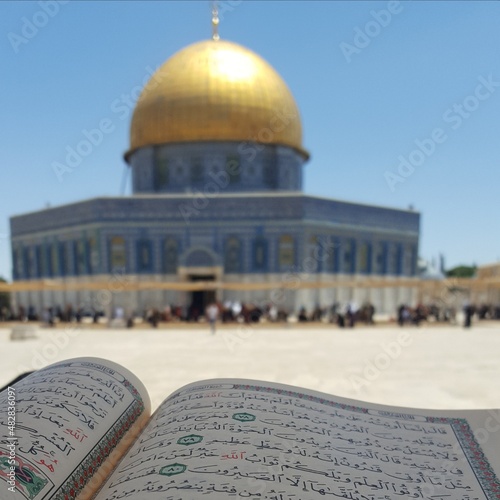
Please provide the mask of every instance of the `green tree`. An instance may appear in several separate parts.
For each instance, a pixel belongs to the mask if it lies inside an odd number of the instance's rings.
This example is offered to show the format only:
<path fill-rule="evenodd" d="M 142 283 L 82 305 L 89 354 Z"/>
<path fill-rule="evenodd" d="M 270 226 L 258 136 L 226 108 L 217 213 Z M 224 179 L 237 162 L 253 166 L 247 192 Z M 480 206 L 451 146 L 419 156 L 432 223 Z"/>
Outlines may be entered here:
<path fill-rule="evenodd" d="M 469 266 L 465 265 L 460 265 L 446 271 L 446 277 L 466 278 L 474 277 L 477 267 L 476 265 Z"/>

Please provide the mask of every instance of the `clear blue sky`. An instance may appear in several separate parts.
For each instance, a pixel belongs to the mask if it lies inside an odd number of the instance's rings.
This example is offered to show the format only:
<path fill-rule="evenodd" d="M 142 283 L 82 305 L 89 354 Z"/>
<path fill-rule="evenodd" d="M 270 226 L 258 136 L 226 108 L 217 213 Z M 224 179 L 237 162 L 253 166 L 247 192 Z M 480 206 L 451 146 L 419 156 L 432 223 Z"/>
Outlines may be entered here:
<path fill-rule="evenodd" d="M 311 152 L 311 160 L 305 167 L 305 190 L 308 194 L 399 208 L 413 207 L 422 213 L 420 255 L 428 259 L 443 252 L 448 267 L 463 263 L 490 263 L 500 259 L 500 128 L 500 2 L 403 2 L 253 1 L 221 1 L 221 38 L 232 40 L 254 50 L 274 66 L 291 88 L 302 114 L 305 147 Z M 186 45 L 211 36 L 209 1 L 156 2 L 69 2 L 52 9 L 51 17 L 43 14 L 42 2 L 0 2 L 1 117 L 0 276 L 11 277 L 9 216 L 102 195 L 120 195 L 125 166 L 122 156 L 128 147 L 129 116 L 124 118 L 111 110 L 112 103 L 139 86 L 149 72 Z M 113 130 L 75 170 L 58 182 L 51 163 L 64 160 L 66 146 L 76 146 L 84 137 L 81 130 L 93 128 L 104 118 L 112 120 Z M 422 164 L 398 171 L 401 156 Z M 419 139 L 429 154 L 414 153 Z"/>

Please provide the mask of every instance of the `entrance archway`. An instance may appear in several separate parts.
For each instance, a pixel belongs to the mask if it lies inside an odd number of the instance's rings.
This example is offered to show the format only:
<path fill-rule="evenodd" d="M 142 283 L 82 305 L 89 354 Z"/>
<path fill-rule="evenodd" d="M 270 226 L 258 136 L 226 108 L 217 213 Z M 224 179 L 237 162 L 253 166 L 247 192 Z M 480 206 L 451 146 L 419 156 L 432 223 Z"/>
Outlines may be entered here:
<path fill-rule="evenodd" d="M 223 273 L 223 268 L 220 264 L 218 255 L 206 247 L 194 247 L 189 250 L 183 255 L 181 260 L 182 264 L 178 269 L 179 281 L 184 282 L 213 282 L 222 281 Z M 222 292 L 214 290 L 201 290 L 189 292 L 186 297 L 187 311 L 188 319 L 196 321 L 204 314 L 207 306 L 211 303 L 221 299 L 219 295 Z"/>
<path fill-rule="evenodd" d="M 188 310 L 188 320 L 197 321 L 201 315 L 203 316 L 208 305 L 216 301 L 216 294 L 215 290 L 198 290 L 190 292 L 191 295 Z M 206 281 L 215 281 L 215 275 L 209 275 L 191 274 L 189 277 L 189 281 L 193 282 Z"/>

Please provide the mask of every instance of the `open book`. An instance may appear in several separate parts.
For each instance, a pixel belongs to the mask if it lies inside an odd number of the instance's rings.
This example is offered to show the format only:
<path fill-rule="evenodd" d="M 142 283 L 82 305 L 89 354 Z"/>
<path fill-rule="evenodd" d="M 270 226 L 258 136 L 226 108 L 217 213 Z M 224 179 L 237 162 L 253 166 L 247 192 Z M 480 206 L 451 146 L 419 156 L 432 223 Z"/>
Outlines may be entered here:
<path fill-rule="evenodd" d="M 395 499 L 462 500 L 500 500 L 500 412 L 496 410 L 454 411 L 449 412 L 414 410 L 369 404 L 284 385 L 228 379 L 204 381 L 183 387 L 166 399 L 151 417 L 148 393 L 139 380 L 126 369 L 114 363 L 96 358 L 78 358 L 55 364 L 34 373 L 0 394 L 1 421 L 0 460 L 0 499 L 81 499 L 112 500 L 125 499 L 166 500 L 229 499 L 306 500 L 323 499 L 380 500 Z"/>

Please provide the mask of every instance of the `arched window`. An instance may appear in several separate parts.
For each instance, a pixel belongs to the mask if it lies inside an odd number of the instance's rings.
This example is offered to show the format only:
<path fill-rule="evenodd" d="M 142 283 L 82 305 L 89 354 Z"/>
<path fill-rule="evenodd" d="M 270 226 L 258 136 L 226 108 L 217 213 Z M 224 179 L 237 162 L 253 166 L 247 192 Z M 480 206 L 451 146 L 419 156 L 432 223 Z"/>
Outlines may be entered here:
<path fill-rule="evenodd" d="M 214 255 L 205 248 L 197 248 L 190 250 L 185 260 L 186 267 L 213 267 L 215 264 Z"/>
<path fill-rule="evenodd" d="M 142 239 L 137 242 L 136 250 L 137 264 L 137 272 L 142 273 L 153 272 L 153 253 L 152 242 L 147 239 Z"/>
<path fill-rule="evenodd" d="M 191 174 L 191 181 L 192 185 L 194 185 L 202 183 L 204 179 L 204 169 L 202 161 L 200 157 L 193 157 L 190 170 Z"/>
<path fill-rule="evenodd" d="M 95 274 L 99 272 L 100 264 L 99 250 L 97 243 L 97 238 L 94 236 L 92 236 L 87 239 L 86 247 L 87 253 L 87 262 L 88 270 L 89 274 Z"/>
<path fill-rule="evenodd" d="M 224 268 L 226 273 L 237 273 L 241 272 L 241 242 L 239 238 L 235 236 L 231 236 L 226 239 L 225 245 L 224 256 Z"/>
<path fill-rule="evenodd" d="M 22 279 L 23 275 L 23 251 L 22 247 L 18 246 L 13 249 L 13 269 L 14 279 Z"/>
<path fill-rule="evenodd" d="M 253 244 L 252 253 L 253 269 L 256 271 L 263 271 L 267 270 L 268 255 L 267 240 L 263 236 L 259 236 L 254 239 Z"/>
<path fill-rule="evenodd" d="M 388 243 L 387 252 L 387 274 L 392 275 L 397 274 L 398 264 L 398 248 L 396 244 L 391 242 L 392 243 Z"/>
<path fill-rule="evenodd" d="M 83 275 L 87 273 L 87 260 L 86 241 L 81 239 L 75 241 L 73 249 L 74 256 L 74 260 L 75 274 L 78 275 Z"/>
<path fill-rule="evenodd" d="M 39 278 L 45 275 L 45 268 L 44 264 L 45 264 L 43 253 L 41 245 L 36 245 L 35 250 L 35 276 Z"/>
<path fill-rule="evenodd" d="M 177 240 L 173 237 L 168 237 L 164 240 L 163 251 L 163 269 L 164 273 L 169 274 L 173 274 L 177 273 L 178 261 L 178 244 Z"/>
<path fill-rule="evenodd" d="M 400 243 L 396 245 L 396 272 L 395 270 L 396 275 L 400 275 L 404 274 L 404 262 L 405 252 L 404 245 Z"/>
<path fill-rule="evenodd" d="M 290 235 L 283 235 L 279 238 L 278 259 L 280 269 L 292 267 L 295 262 L 295 246 L 293 237 Z"/>
<path fill-rule="evenodd" d="M 362 242 L 359 247 L 358 260 L 358 273 L 369 274 L 371 271 L 371 245 L 367 242 Z"/>
<path fill-rule="evenodd" d="M 241 164 L 239 156 L 235 155 L 229 155 L 226 159 L 225 170 L 228 175 L 230 184 L 236 184 L 240 182 L 241 174 Z"/>
<path fill-rule="evenodd" d="M 58 252 L 58 244 L 55 240 L 53 243 L 49 245 L 49 254 L 51 265 L 51 275 L 53 276 L 57 276 L 61 274 L 60 267 L 59 257 Z"/>
<path fill-rule="evenodd" d="M 343 260 L 342 271 L 345 273 L 354 273 L 356 268 L 355 264 L 355 245 L 354 240 L 350 239 L 345 239 L 343 246 Z"/>
<path fill-rule="evenodd" d="M 279 171 L 278 162 L 275 151 L 271 150 L 268 147 L 262 154 L 262 166 L 263 180 L 264 186 L 273 189 L 277 189 L 279 182 Z"/>
<path fill-rule="evenodd" d="M 126 269 L 126 250 L 125 239 L 120 236 L 115 236 L 110 239 L 109 246 L 110 268 L 111 271 L 119 271 L 124 272 Z"/>
<path fill-rule="evenodd" d="M 34 277 L 35 277 L 35 275 L 33 263 L 34 258 L 33 257 L 33 247 L 23 248 L 23 257 L 24 277 L 27 279 Z"/>
<path fill-rule="evenodd" d="M 162 151 L 161 148 L 156 148 L 155 151 L 154 183 L 154 191 L 159 192 L 164 191 L 169 184 L 170 176 L 169 162 L 165 151 Z"/>
<path fill-rule="evenodd" d="M 378 242 L 375 246 L 375 274 L 382 275 L 386 273 L 386 244 L 382 242 Z"/>
<path fill-rule="evenodd" d="M 339 244 L 337 238 L 329 236 L 325 236 L 319 239 L 320 248 L 319 250 L 321 254 L 320 257 L 322 263 L 321 268 L 324 272 L 332 273 L 338 271 L 338 256 Z"/>
<path fill-rule="evenodd" d="M 53 275 L 53 270 L 52 251 L 52 247 L 50 244 L 47 244 L 43 245 L 43 251 L 44 271 L 44 275 L 48 277 L 52 277 Z"/>
<path fill-rule="evenodd" d="M 265 161 L 267 162 L 263 162 L 263 174 L 264 182 L 265 186 L 271 189 L 277 189 L 278 185 L 278 171 L 276 166 L 269 161 Z"/>
<path fill-rule="evenodd" d="M 314 273 L 318 271 L 321 257 L 320 251 L 319 240 L 317 236 L 314 235 L 309 238 L 308 243 L 306 260 L 303 262 L 304 271 L 308 273 Z"/>
<path fill-rule="evenodd" d="M 60 242 L 57 246 L 59 266 L 59 272 L 60 276 L 65 276 L 69 274 L 70 274 L 68 267 L 68 262 L 66 248 L 66 243 L 64 242 Z"/>
<path fill-rule="evenodd" d="M 411 245 L 408 250 L 409 258 L 409 275 L 413 277 L 416 273 L 417 259 L 417 246 L 415 245 Z"/>

